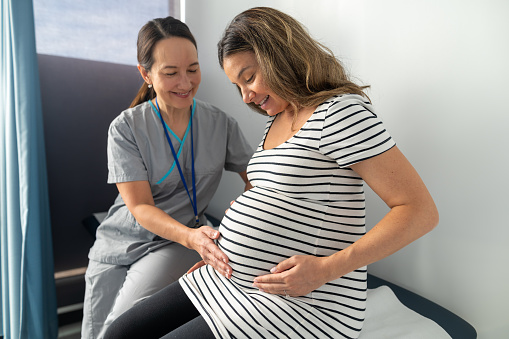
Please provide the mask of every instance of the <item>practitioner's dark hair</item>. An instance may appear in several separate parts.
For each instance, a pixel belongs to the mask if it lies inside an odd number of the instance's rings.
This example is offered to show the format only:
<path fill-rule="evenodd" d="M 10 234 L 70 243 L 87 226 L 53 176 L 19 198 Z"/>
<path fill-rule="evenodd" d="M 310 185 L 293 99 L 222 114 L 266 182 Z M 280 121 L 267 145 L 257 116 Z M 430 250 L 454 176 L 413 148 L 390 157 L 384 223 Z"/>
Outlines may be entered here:
<path fill-rule="evenodd" d="M 137 59 L 139 64 L 148 71 L 150 70 L 154 62 L 153 50 L 157 42 L 161 40 L 173 37 L 179 37 L 189 40 L 197 48 L 196 40 L 195 39 L 187 25 L 179 20 L 169 16 L 165 18 L 157 18 L 148 22 L 140 29 L 137 41 Z M 148 100 L 155 98 L 156 94 L 153 88 L 149 88 L 146 82 L 144 82 L 130 106 L 133 107 Z"/>

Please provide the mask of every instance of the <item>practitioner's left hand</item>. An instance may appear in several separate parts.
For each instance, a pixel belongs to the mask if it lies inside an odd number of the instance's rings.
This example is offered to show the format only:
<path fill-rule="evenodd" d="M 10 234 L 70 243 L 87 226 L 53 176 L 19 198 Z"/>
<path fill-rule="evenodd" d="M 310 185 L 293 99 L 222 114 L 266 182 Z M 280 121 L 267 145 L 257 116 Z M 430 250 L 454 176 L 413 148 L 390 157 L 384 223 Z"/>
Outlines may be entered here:
<path fill-rule="evenodd" d="M 262 291 L 268 293 L 294 297 L 306 295 L 324 284 L 328 281 L 326 276 L 328 271 L 326 263 L 326 257 L 319 257 L 308 255 L 297 255 L 283 261 L 271 269 L 271 274 L 260 276 L 254 279 L 253 287 L 257 288 Z"/>

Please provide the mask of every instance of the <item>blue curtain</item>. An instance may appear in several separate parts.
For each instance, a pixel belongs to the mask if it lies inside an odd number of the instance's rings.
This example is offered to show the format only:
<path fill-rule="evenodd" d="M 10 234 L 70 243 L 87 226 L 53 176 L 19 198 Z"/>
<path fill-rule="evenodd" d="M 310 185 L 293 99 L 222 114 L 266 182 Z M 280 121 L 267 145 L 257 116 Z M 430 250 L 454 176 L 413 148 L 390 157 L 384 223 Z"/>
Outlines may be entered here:
<path fill-rule="evenodd" d="M 35 39 L 33 8 L 32 0 L 1 0 L 1 35 L 0 102 L 0 226 L 1 314 L 0 334 L 6 338 L 57 338 L 58 332 L 51 234 L 42 119 L 42 110 Z"/>

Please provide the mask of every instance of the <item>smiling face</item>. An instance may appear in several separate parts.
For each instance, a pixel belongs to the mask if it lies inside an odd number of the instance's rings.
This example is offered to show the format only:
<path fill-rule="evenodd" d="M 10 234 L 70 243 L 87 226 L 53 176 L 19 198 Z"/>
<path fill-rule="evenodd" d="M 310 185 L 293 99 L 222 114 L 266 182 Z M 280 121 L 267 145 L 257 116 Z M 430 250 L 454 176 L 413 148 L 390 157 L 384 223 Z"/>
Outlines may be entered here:
<path fill-rule="evenodd" d="M 233 84 L 237 85 L 240 90 L 245 103 L 253 103 L 257 105 L 271 116 L 273 116 L 291 107 L 288 102 L 276 95 L 270 88 L 265 85 L 264 80 L 259 65 L 253 52 L 238 52 L 224 58 L 223 64 L 223 68 L 227 76 Z"/>
<path fill-rule="evenodd" d="M 161 107 L 164 105 L 169 109 L 187 109 L 192 105 L 192 101 L 198 89 L 201 79 L 201 73 L 198 61 L 197 51 L 192 42 L 184 38 L 173 37 L 156 42 L 153 52 L 154 62 L 151 69 L 147 72 L 143 67 L 139 66 L 140 72 L 147 83 L 152 84 L 157 96 L 158 102 Z"/>

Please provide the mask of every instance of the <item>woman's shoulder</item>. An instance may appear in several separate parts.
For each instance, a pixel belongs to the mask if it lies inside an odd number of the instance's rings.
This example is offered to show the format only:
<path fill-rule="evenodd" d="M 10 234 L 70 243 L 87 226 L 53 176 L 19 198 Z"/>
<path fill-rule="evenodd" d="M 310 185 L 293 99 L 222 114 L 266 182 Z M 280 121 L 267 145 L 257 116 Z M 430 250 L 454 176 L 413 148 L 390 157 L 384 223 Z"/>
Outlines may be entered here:
<path fill-rule="evenodd" d="M 370 101 L 365 97 L 360 95 L 354 94 L 343 94 L 341 95 L 336 95 L 331 97 L 325 101 L 317 108 L 317 112 L 322 112 L 325 119 L 336 119 L 340 118 L 346 114 L 365 112 L 371 115 L 376 116 L 374 109 Z"/>
<path fill-rule="evenodd" d="M 342 94 L 333 96 L 327 100 L 321 105 L 325 106 L 328 109 L 332 109 L 335 107 L 341 107 L 353 105 L 371 106 L 371 102 L 366 97 L 356 94 Z"/>
<path fill-rule="evenodd" d="M 204 101 L 197 99 L 195 99 L 196 104 L 197 108 L 198 109 L 206 111 L 208 113 L 219 116 L 227 116 L 227 114 L 221 109 L 214 105 Z"/>
<path fill-rule="evenodd" d="M 112 121 L 111 125 L 130 124 L 136 120 L 141 119 L 145 119 L 147 114 L 151 113 L 150 103 L 147 101 L 138 105 L 124 110 Z"/>

